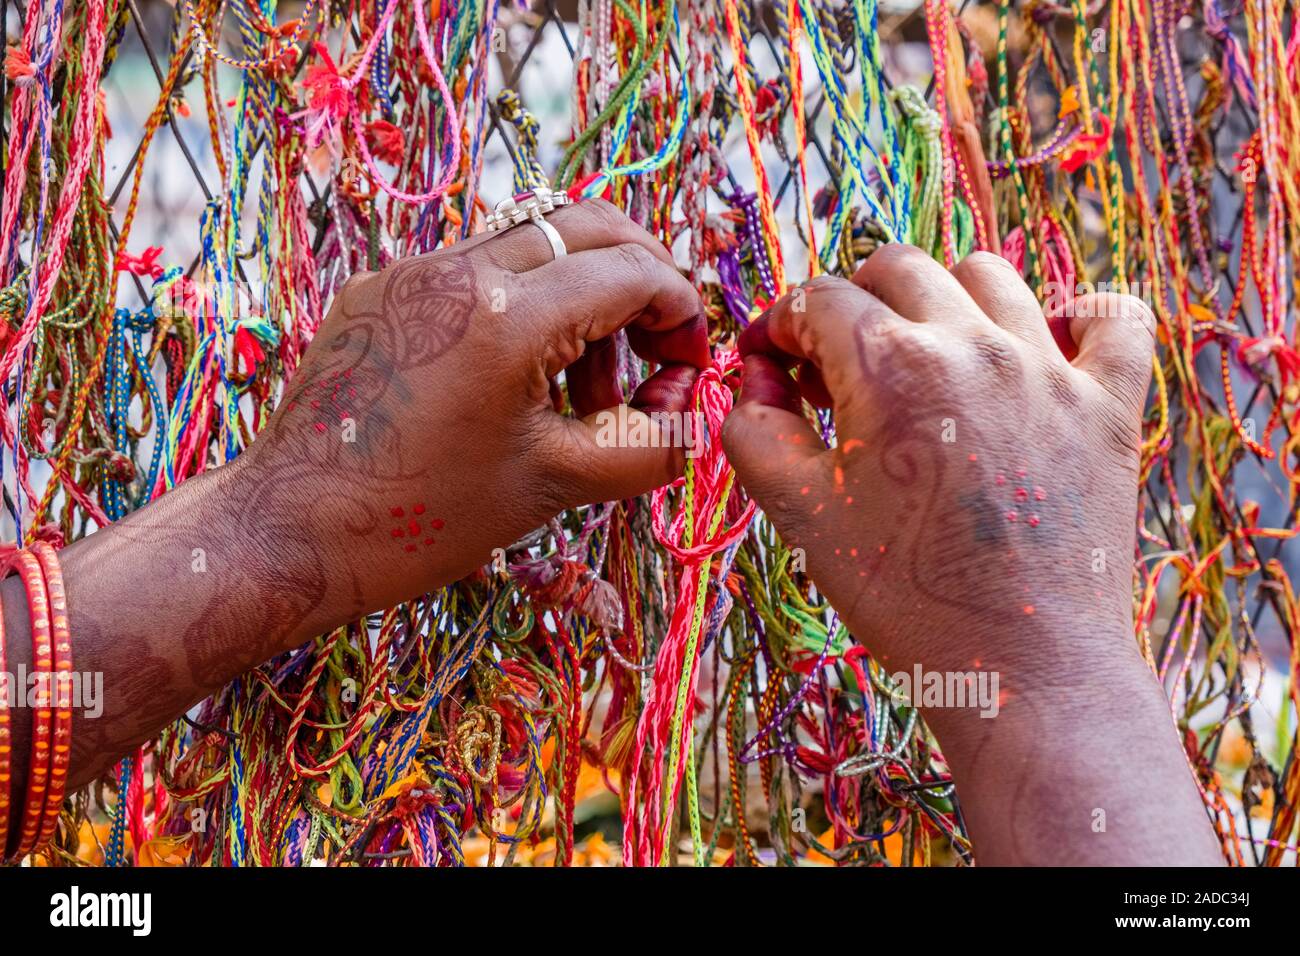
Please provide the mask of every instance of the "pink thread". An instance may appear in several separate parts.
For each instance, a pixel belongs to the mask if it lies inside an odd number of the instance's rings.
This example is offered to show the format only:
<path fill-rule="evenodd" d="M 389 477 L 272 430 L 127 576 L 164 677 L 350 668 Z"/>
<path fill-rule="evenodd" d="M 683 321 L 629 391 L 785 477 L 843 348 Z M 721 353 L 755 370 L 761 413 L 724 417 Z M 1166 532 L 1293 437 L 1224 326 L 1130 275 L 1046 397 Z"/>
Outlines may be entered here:
<path fill-rule="evenodd" d="M 666 525 L 663 514 L 665 497 L 670 489 L 685 486 L 684 478 L 652 492 L 652 527 L 657 540 L 681 564 L 676 599 L 669 630 L 656 658 L 653 682 L 637 727 L 624 810 L 624 861 L 626 865 L 654 865 L 662 854 L 672 820 L 663 814 L 664 763 L 672 742 L 670 738 L 678 686 L 687 664 L 686 654 L 700 590 L 708 585 L 709 558 L 741 540 L 756 509 L 750 500 L 733 523 L 709 537 L 709 525 L 729 488 L 731 470 L 717 437 L 733 402 L 731 390 L 723 381 L 729 375 L 739 375 L 742 367 L 737 352 L 727 350 L 718 356 L 714 365 L 701 373 L 695 385 L 693 407 L 703 412 L 710 441 L 695 462 L 692 540 L 700 543 L 689 546 L 679 544 L 685 528 L 686 509 L 680 509 Z M 690 753 L 691 715 L 689 710 L 679 731 L 677 763 L 668 769 L 672 801 L 676 800 Z M 642 759 L 648 742 L 651 751 L 643 801 L 638 798 Z M 688 701 L 694 701 L 699 655 L 690 662 Z"/>

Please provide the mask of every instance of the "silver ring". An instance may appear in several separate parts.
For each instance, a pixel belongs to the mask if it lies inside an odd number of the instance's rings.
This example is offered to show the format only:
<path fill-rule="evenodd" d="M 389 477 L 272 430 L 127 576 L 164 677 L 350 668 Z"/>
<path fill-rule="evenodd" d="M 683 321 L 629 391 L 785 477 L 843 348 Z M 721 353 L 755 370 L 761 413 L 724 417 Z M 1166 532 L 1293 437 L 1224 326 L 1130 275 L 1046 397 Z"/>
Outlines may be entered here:
<path fill-rule="evenodd" d="M 567 248 L 559 231 L 543 218 L 539 216 L 530 220 L 545 233 L 550 243 L 556 260 L 567 255 Z"/>
<path fill-rule="evenodd" d="M 544 216 L 560 206 L 573 202 L 566 193 L 553 191 L 548 187 L 540 186 L 534 189 L 498 202 L 487 218 L 486 227 L 489 232 L 506 230 L 530 222 L 534 223 L 545 233 L 556 259 L 567 256 L 567 248 L 559 232 L 545 220 Z"/>

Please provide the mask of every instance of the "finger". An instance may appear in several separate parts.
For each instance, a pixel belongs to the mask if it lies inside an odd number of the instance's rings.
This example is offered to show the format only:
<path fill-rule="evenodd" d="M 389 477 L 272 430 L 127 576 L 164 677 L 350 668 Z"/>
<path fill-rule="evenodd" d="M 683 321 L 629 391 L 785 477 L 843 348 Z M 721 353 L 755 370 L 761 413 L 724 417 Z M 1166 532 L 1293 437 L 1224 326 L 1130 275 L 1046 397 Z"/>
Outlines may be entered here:
<path fill-rule="evenodd" d="M 579 358 L 564 371 L 570 402 L 576 416 L 582 418 L 608 407 L 619 405 L 624 401 L 618 375 L 618 352 L 616 340 L 613 336 L 605 336 L 587 344 Z"/>
<path fill-rule="evenodd" d="M 1052 338 L 1039 301 L 1011 264 L 1001 256 L 988 252 L 977 251 L 970 254 L 953 268 L 952 274 L 979 308 L 996 324 L 1010 333 L 1043 349 L 1051 347 Z"/>
<path fill-rule="evenodd" d="M 1150 310 L 1141 300 L 1132 296 L 1114 293 L 1090 293 L 1073 299 L 1069 328 L 1071 336 L 1078 348 L 1078 354 L 1073 363 L 1074 367 L 1086 372 L 1119 398 L 1138 407 L 1144 403 L 1151 374 L 1154 343 L 1155 320 Z"/>
<path fill-rule="evenodd" d="M 606 336 L 589 344 L 581 356 L 565 372 L 571 402 L 577 417 L 584 417 L 598 410 L 623 402 L 622 388 L 619 383 L 618 354 L 615 336 Z M 663 366 L 682 365 L 701 367 L 709 363 L 706 318 L 701 315 L 674 329 L 664 332 L 652 332 L 634 325 L 625 328 L 629 345 L 643 358 Z"/>
<path fill-rule="evenodd" d="M 643 382 L 629 403 L 605 408 L 582 419 L 552 416 L 551 471 L 557 484 L 565 489 L 572 505 L 617 500 L 638 496 L 674 480 L 682 474 L 687 454 L 698 454 L 706 437 L 691 410 L 694 385 L 699 371 L 688 365 L 667 366 Z"/>
<path fill-rule="evenodd" d="M 829 467 L 829 458 L 822 466 L 817 463 L 825 448 L 817 432 L 800 412 L 799 392 L 790 376 L 779 363 L 761 353 L 745 357 L 742 389 L 736 405 L 725 420 L 722 436 L 724 450 L 746 491 L 779 523 L 797 507 L 802 498 L 801 489 L 808 486 L 811 472 L 820 467 Z"/>
<path fill-rule="evenodd" d="M 559 233 L 570 257 L 576 253 L 625 244 L 634 244 L 642 247 L 669 266 L 673 264 L 672 254 L 660 242 L 611 204 L 601 199 L 592 199 L 564 206 L 545 216 L 546 221 Z M 541 228 L 530 222 L 517 225 L 503 231 L 483 233 L 452 247 L 515 273 L 523 273 L 554 262 L 556 258 L 549 240 Z"/>
<path fill-rule="evenodd" d="M 521 296 L 530 308 L 520 311 L 529 332 L 539 338 L 538 352 L 544 356 L 546 374 L 553 375 L 575 361 L 592 344 L 628 325 L 636 326 L 638 353 L 662 364 L 681 363 L 703 368 L 711 362 L 702 304 L 693 285 L 675 269 L 638 244 L 624 244 L 577 253 L 515 277 L 513 294 Z M 616 370 L 609 355 L 602 365 L 598 355 L 576 371 L 579 378 L 592 378 L 579 388 L 589 387 L 607 396 Z M 593 380 L 597 373 L 605 378 L 600 384 Z"/>
<path fill-rule="evenodd" d="M 918 322 L 938 322 L 955 320 L 966 314 L 971 299 L 958 281 L 942 265 L 914 246 L 892 243 L 879 247 L 854 274 L 852 282 L 875 296 L 905 319 Z"/>
<path fill-rule="evenodd" d="M 805 361 L 798 366 L 798 388 L 804 399 L 817 408 L 832 408 L 834 401 L 817 366 L 812 361 Z"/>
<path fill-rule="evenodd" d="M 805 390 L 805 397 L 823 402 L 829 397 L 838 415 L 849 413 L 850 400 L 863 382 L 865 355 L 874 336 L 907 326 L 905 322 L 868 292 L 843 279 L 823 277 L 805 284 L 783 297 L 741 334 L 739 345 L 742 356 L 765 354 L 782 367 L 811 364 L 817 370 L 813 375 L 801 372 L 800 381 L 812 386 Z"/>
<path fill-rule="evenodd" d="M 787 411 L 801 417 L 802 403 L 799 389 L 790 374 L 777 362 L 768 356 L 754 353 L 744 359 L 744 375 L 741 389 L 735 406 L 756 403 Z"/>
<path fill-rule="evenodd" d="M 649 414 L 656 412 L 685 412 L 691 409 L 694 387 L 699 374 L 697 369 L 690 365 L 674 364 L 660 369 L 640 384 L 628 404 L 633 408 Z"/>

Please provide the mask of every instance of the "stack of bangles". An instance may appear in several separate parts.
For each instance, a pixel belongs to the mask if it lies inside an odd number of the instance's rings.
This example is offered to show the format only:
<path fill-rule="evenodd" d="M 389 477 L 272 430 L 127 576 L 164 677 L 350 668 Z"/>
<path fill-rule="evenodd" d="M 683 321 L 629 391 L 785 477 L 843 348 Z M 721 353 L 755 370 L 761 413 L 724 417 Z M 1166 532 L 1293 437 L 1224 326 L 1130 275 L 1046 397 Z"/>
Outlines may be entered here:
<path fill-rule="evenodd" d="M 17 552 L 0 564 L 0 579 L 17 570 L 23 583 L 29 603 L 35 697 L 31 729 L 31 747 L 25 808 L 15 853 L 8 859 L 19 860 L 48 843 L 55 835 L 65 794 L 70 756 L 72 721 L 71 681 L 72 661 L 66 597 L 61 569 L 54 548 L 44 542 L 36 542 L 30 549 Z M 9 844 L 12 745 L 10 710 L 22 688 L 15 688 L 6 666 L 3 618 L 0 613 L 0 860 Z"/>

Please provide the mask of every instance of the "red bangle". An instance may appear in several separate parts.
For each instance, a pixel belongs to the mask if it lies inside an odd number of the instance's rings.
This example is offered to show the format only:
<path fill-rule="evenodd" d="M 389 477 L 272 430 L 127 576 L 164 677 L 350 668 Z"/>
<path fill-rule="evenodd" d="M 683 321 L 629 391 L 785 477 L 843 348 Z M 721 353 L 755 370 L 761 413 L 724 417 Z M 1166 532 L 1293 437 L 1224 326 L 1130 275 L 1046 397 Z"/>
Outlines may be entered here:
<path fill-rule="evenodd" d="M 41 567 L 48 597 L 52 627 L 53 671 L 51 690 L 54 700 L 53 738 L 47 791 L 45 797 L 44 816 L 38 832 L 36 848 L 44 846 L 55 834 L 65 795 L 71 748 L 72 712 L 71 690 L 72 654 L 66 595 L 60 564 L 54 548 L 45 541 L 37 541 L 31 548 Z"/>
<path fill-rule="evenodd" d="M 46 694 L 38 696 L 38 706 L 33 708 L 31 752 L 27 792 L 16 857 L 20 859 L 30 853 L 34 847 L 44 809 L 49 770 L 52 730 L 52 714 L 49 696 L 52 680 L 51 624 L 48 597 L 40 564 L 30 552 L 23 551 L 12 556 L 5 566 L 6 573 L 16 569 L 21 576 L 28 599 L 32 633 L 32 672 L 37 675 L 38 692 L 43 683 Z"/>
<path fill-rule="evenodd" d="M 11 795 L 11 758 L 12 742 L 10 724 L 10 712 L 13 690 L 6 665 L 5 652 L 3 610 L 0 606 L 0 860 L 4 859 L 8 841 Z"/>

